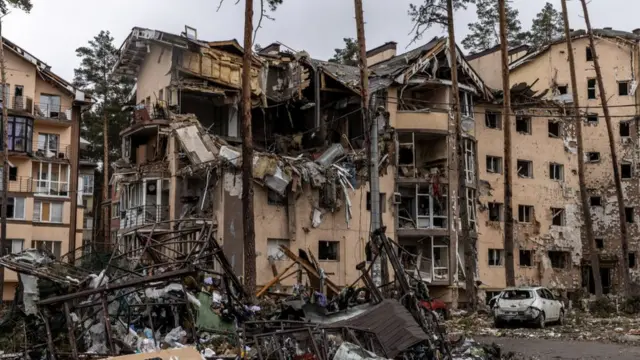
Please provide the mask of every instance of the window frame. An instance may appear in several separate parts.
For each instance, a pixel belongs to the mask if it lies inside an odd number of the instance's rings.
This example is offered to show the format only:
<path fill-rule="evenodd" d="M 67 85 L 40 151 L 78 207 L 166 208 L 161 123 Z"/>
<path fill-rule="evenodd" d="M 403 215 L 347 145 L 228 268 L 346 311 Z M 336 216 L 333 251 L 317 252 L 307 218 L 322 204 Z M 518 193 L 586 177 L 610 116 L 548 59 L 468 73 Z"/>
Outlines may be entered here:
<path fill-rule="evenodd" d="M 518 222 L 521 223 L 526 224 L 530 224 L 532 220 L 534 208 L 535 207 L 531 205 L 519 204 L 518 207 Z M 521 214 L 521 210 L 523 211 L 528 210 L 526 211 Z"/>
<path fill-rule="evenodd" d="M 340 260 L 340 241 L 330 240 L 319 240 L 318 243 L 318 261 L 339 262 Z M 336 247 L 335 252 L 335 258 L 333 259 L 327 258 L 322 256 L 321 249 L 323 243 L 326 245 L 331 245 L 331 247 L 335 246 Z"/>
<path fill-rule="evenodd" d="M 55 202 L 38 200 L 34 200 L 33 222 L 42 223 L 47 223 L 62 224 L 64 220 L 64 203 L 60 202 Z M 49 220 L 43 220 L 42 217 L 43 208 L 44 204 L 49 204 Z M 60 206 L 60 221 L 53 221 L 54 208 Z M 39 215 L 36 217 L 36 213 Z"/>
<path fill-rule="evenodd" d="M 493 267 L 499 267 L 504 266 L 504 249 L 489 248 L 488 251 L 488 266 Z"/>
<path fill-rule="evenodd" d="M 34 240 L 36 239 L 32 240 L 32 248 L 37 249 L 41 248 L 41 245 L 44 245 L 45 248 L 52 253 L 55 257 L 59 259 L 62 255 L 62 241 L 54 240 Z M 56 248 L 56 244 L 57 246 L 58 244 L 57 249 Z M 50 244 L 50 249 L 49 247 Z"/>
<path fill-rule="evenodd" d="M 530 160 L 521 159 L 517 159 L 516 162 L 516 172 L 519 178 L 529 179 L 533 179 L 534 177 L 533 166 L 533 162 Z M 529 175 L 521 175 L 519 169 L 521 168 L 520 164 L 521 162 L 526 163 Z"/>
<path fill-rule="evenodd" d="M 532 117 L 528 115 L 516 115 L 515 128 L 516 132 L 520 134 L 527 135 L 532 135 Z M 523 121 L 526 125 L 526 131 L 522 131 L 518 130 L 518 123 Z"/>
<path fill-rule="evenodd" d="M 532 267 L 533 265 L 533 251 L 530 249 L 519 249 L 519 254 L 518 261 L 519 267 Z M 523 265 L 522 262 L 523 256 L 522 258 L 523 252 L 528 253 L 529 264 L 527 265 Z"/>
<path fill-rule="evenodd" d="M 549 165 L 549 177 L 551 180 L 558 181 L 564 181 L 564 165 L 562 164 L 551 162 Z"/>
<path fill-rule="evenodd" d="M 562 131 L 561 122 L 557 120 L 553 119 L 548 119 L 548 137 L 553 138 L 561 138 L 562 136 Z M 557 135 L 552 133 L 550 128 L 552 124 L 558 125 L 557 126 Z"/>
<path fill-rule="evenodd" d="M 502 113 L 497 111 L 485 111 L 485 126 L 487 129 L 502 130 Z M 491 122 L 495 122 L 495 126 L 491 126 Z M 490 119 L 491 115 L 492 116 L 496 117 L 494 119 Z"/>
<path fill-rule="evenodd" d="M 598 95 L 597 92 L 597 79 L 595 78 L 587 78 L 587 99 L 590 100 L 597 100 Z M 591 83 L 593 83 L 593 86 L 591 86 Z"/>
<path fill-rule="evenodd" d="M 553 226 L 560 226 L 558 227 L 566 226 L 566 212 L 564 208 L 551 208 L 551 213 L 552 217 L 551 224 Z M 559 217 L 559 220 L 556 224 L 556 222 Z"/>
<path fill-rule="evenodd" d="M 632 95 L 630 90 L 631 86 L 631 81 L 629 80 L 623 80 L 621 81 L 617 81 L 618 87 L 618 96 L 630 96 Z M 626 94 L 621 94 L 622 87 L 621 87 L 623 84 L 626 85 Z"/>
<path fill-rule="evenodd" d="M 498 174 L 502 174 L 503 172 L 503 164 L 502 157 L 490 155 L 486 155 L 486 169 L 485 169 L 487 173 Z M 498 169 L 497 171 L 494 169 L 494 165 L 496 165 L 496 160 Z M 490 168 L 489 164 L 491 164 L 491 170 Z"/>

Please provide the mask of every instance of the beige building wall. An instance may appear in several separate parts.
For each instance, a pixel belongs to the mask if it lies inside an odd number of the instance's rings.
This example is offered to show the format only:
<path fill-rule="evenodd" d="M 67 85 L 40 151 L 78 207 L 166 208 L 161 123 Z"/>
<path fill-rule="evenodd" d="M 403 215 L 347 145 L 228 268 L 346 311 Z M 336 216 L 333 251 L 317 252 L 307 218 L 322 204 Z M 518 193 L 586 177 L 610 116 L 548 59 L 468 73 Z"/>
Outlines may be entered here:
<path fill-rule="evenodd" d="M 136 99 L 137 105 L 148 98 L 154 103 L 160 99 L 160 90 L 167 92 L 165 88 L 169 86 L 171 81 L 171 71 L 173 51 L 170 47 L 166 47 L 156 44 L 150 45 L 150 51 L 146 56 L 140 68 L 137 80 Z M 168 95 L 164 94 L 165 98 Z"/>
<path fill-rule="evenodd" d="M 361 275 L 356 269 L 356 264 L 366 260 L 365 247 L 369 239 L 370 213 L 367 209 L 367 194 L 370 185 L 364 183 L 354 191 L 349 190 L 349 198 L 352 204 L 352 218 L 348 227 L 345 215 L 346 204 L 336 213 L 327 212 L 323 214 L 321 224 L 315 229 L 312 224 L 312 213 L 319 200 L 319 191 L 306 186 L 302 192 L 294 194 L 295 200 L 294 210 L 296 215 L 295 226 L 295 240 L 289 232 L 289 219 L 287 206 L 269 204 L 266 188 L 254 186 L 254 205 L 256 240 L 256 256 L 257 282 L 259 286 L 267 283 L 274 277 L 268 258 L 269 251 L 268 246 L 269 240 L 277 240 L 289 247 L 294 254 L 298 255 L 298 249 L 310 251 L 333 282 L 341 286 L 349 285 Z M 380 178 L 380 190 L 384 195 L 383 224 L 387 225 L 386 235 L 395 240 L 394 221 L 394 207 L 392 203 L 394 188 L 393 167 L 388 167 L 388 174 Z M 320 260 L 319 255 L 319 241 L 339 241 L 339 252 L 337 260 Z M 219 224 L 231 220 L 225 213 L 224 195 L 215 210 L 217 220 Z M 226 182 L 221 190 L 239 199 L 241 195 L 237 186 Z M 282 256 L 275 262 L 277 271 L 281 272 L 293 262 L 286 257 Z M 221 225 L 217 235 L 223 242 L 229 238 Z M 293 277 L 282 281 L 283 286 L 291 286 L 295 284 L 296 279 Z"/>
<path fill-rule="evenodd" d="M 572 290 L 580 287 L 580 262 L 582 258 L 581 227 L 581 212 L 577 174 L 577 150 L 575 146 L 575 128 L 568 122 L 561 122 L 563 136 L 559 138 L 549 137 L 548 121 L 563 120 L 549 116 L 549 111 L 527 111 L 531 116 L 531 134 L 516 132 L 515 121 L 511 120 L 512 142 L 513 196 L 512 203 L 514 220 L 515 242 L 514 257 L 517 285 L 541 285 L 556 289 Z M 488 128 L 483 118 L 477 124 L 479 176 L 479 231 L 478 254 L 479 274 L 488 291 L 500 290 L 505 287 L 504 221 L 502 211 L 504 207 L 504 141 L 503 126 L 499 129 Z M 517 175 L 518 160 L 531 161 L 533 176 L 527 179 Z M 549 250 L 562 252 L 566 259 L 563 267 L 554 267 L 550 259 Z M 519 205 L 533 206 L 530 222 L 519 221 Z M 500 173 L 489 172 L 487 162 L 489 156 L 499 157 L 501 165 Z M 550 179 L 550 163 L 562 165 L 563 180 Z M 552 208 L 564 210 L 564 220 L 562 225 L 552 225 Z M 491 220 L 489 206 L 493 203 L 500 203 L 500 221 Z M 520 250 L 530 251 L 530 263 L 524 263 L 520 258 Z M 500 251 L 501 263 L 490 262 L 489 256 L 495 256 L 495 250 Z M 494 111 L 502 111 L 498 108 L 488 108 Z"/>
<path fill-rule="evenodd" d="M 585 152 L 598 152 L 600 159 L 595 162 L 587 162 L 585 167 L 586 183 L 590 196 L 599 196 L 602 200 L 602 206 L 595 206 L 591 208 L 594 221 L 594 236 L 603 240 L 604 248 L 599 250 L 603 259 L 620 258 L 619 221 L 608 136 L 598 91 L 596 99 L 588 99 L 588 80 L 596 77 L 592 61 L 587 61 L 586 54 L 588 39 L 584 37 L 573 41 L 579 99 L 582 112 L 597 114 L 597 121 L 583 123 L 584 145 Z M 606 38 L 596 38 L 596 48 L 599 56 L 606 94 L 612 117 L 613 131 L 619 162 L 631 164 L 633 178 L 623 180 L 623 188 L 626 207 L 633 207 L 634 223 L 628 224 L 631 238 L 629 250 L 637 255 L 640 248 L 638 225 L 640 218 L 640 190 L 638 181 L 640 154 L 635 150 L 638 143 L 638 127 L 635 121 L 631 122 L 630 137 L 622 139 L 620 135 L 620 123 L 633 119 L 637 112 L 638 93 L 619 97 L 618 88 L 620 81 L 638 80 L 638 72 L 633 70 L 638 67 L 638 49 L 630 44 Z M 544 53 L 512 71 L 511 78 L 512 83 L 538 80 L 533 89 L 539 91 L 559 85 L 566 85 L 570 94 L 572 93 L 566 45 L 561 43 L 552 46 Z M 632 270 L 632 276 L 636 281 L 640 279 L 640 272 L 637 267 Z M 615 266 L 605 261 L 602 265 L 611 269 L 612 273 L 616 272 Z M 618 285 L 617 276 L 612 276 L 613 286 Z M 585 255 L 589 250 L 585 245 Z M 615 164 L 620 168 L 622 164 Z"/>
<path fill-rule="evenodd" d="M 369 67 L 387 60 L 395 56 L 396 54 L 396 49 L 394 48 L 390 48 L 392 49 L 387 49 L 372 56 L 367 57 L 367 64 Z"/>

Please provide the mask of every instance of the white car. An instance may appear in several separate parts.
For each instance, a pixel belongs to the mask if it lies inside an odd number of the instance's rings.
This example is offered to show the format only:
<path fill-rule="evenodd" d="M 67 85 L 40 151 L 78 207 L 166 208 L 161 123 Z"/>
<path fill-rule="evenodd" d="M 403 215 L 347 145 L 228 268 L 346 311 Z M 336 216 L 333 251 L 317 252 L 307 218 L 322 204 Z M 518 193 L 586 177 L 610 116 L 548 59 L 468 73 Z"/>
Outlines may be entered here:
<path fill-rule="evenodd" d="M 565 311 L 563 302 L 555 297 L 547 288 L 541 287 L 521 287 L 519 288 L 508 288 L 502 291 L 493 305 L 494 324 L 497 328 L 508 323 L 532 323 L 543 329 L 547 323 L 556 322 L 560 324 L 564 324 Z"/>

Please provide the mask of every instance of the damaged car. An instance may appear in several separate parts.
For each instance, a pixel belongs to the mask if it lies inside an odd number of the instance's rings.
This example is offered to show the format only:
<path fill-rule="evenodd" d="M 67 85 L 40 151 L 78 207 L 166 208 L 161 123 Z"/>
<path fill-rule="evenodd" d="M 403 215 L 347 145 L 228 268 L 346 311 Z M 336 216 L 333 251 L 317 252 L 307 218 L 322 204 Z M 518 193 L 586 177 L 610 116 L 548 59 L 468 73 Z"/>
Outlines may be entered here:
<path fill-rule="evenodd" d="M 565 313 L 564 303 L 553 295 L 551 291 L 543 287 L 521 287 L 519 288 L 508 288 L 501 292 L 493 307 L 492 311 L 494 316 L 494 325 L 498 328 L 510 323 L 533 324 L 540 328 L 544 328 L 547 323 L 564 323 Z"/>

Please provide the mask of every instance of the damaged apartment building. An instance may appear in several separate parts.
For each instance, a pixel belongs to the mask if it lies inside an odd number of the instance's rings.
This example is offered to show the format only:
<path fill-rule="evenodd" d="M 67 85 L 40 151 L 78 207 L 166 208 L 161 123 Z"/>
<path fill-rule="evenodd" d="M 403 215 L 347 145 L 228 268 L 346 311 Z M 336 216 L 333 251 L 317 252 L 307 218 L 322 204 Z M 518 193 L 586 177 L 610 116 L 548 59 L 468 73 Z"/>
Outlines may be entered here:
<path fill-rule="evenodd" d="M 425 45 L 397 56 L 395 43 L 388 43 L 367 53 L 373 84 L 383 83 L 387 90 L 387 108 L 390 114 L 390 125 L 397 132 L 396 173 L 396 188 L 394 196 L 396 234 L 398 242 L 402 247 L 402 259 L 405 267 L 418 270 L 422 279 L 428 282 L 431 294 L 448 302 L 456 302 L 460 293 L 460 301 L 464 301 L 464 244 L 459 236 L 460 223 L 458 214 L 459 172 L 455 140 L 455 125 L 450 103 L 452 87 L 447 38 L 434 38 Z M 478 124 L 484 120 L 484 107 L 493 101 L 493 94 L 467 62 L 458 48 L 455 55 L 458 59 L 458 71 L 462 116 L 466 197 L 469 220 L 471 228 L 471 241 L 478 242 L 477 198 L 478 194 L 477 148 Z"/>
<path fill-rule="evenodd" d="M 577 160 L 585 162 L 585 172 L 596 247 L 599 254 L 602 286 L 605 293 L 614 293 L 621 284 L 620 272 L 621 260 L 619 220 L 608 135 L 600 100 L 589 40 L 585 30 L 572 32 L 578 89 L 571 89 L 566 41 L 562 38 L 538 49 L 516 48 L 511 51 L 510 78 L 512 85 L 529 84 L 531 92 L 544 94 L 543 99 L 572 105 L 572 92 L 578 92 L 583 123 L 585 159 L 577 159 L 573 150 L 574 132 L 571 125 L 552 114 L 541 116 L 516 116 L 513 140 L 513 165 L 518 168 L 518 175 L 514 179 L 514 218 L 518 220 L 516 228 L 516 273 L 519 280 L 527 279 L 531 268 L 562 268 L 572 272 L 562 278 L 544 277 L 543 285 L 562 289 L 595 291 L 591 271 L 589 246 L 580 230 L 582 225 L 577 176 Z M 606 28 L 593 30 L 614 128 L 614 136 L 623 186 L 626 218 L 630 234 L 629 265 L 633 281 L 639 281 L 640 273 L 636 259 L 640 246 L 638 227 L 640 196 L 638 179 L 640 152 L 637 121 L 639 97 L 637 90 L 640 60 L 640 29 L 629 32 Z M 478 143 L 486 146 L 486 155 L 480 150 L 480 159 L 487 157 L 484 177 L 491 185 L 493 198 L 488 198 L 488 213 L 502 205 L 502 178 L 500 164 L 503 151 L 497 140 L 502 138 L 499 122 L 487 116 L 483 139 L 494 139 Z M 498 49 L 467 57 L 472 65 L 489 84 L 501 83 L 499 55 Z M 502 274 L 502 244 L 497 240 L 485 251 L 489 258 L 489 271 Z M 539 113 L 551 112 L 545 105 L 535 105 L 532 109 Z M 491 284 L 497 290 L 504 284 Z M 561 127 L 554 125 L 559 120 Z"/>
<path fill-rule="evenodd" d="M 185 32 L 180 35 L 135 27 L 121 47 L 116 72 L 137 78 L 132 125 L 122 131 L 124 157 L 115 164 L 113 209 L 117 209 L 118 228 L 110 240 L 124 252 L 140 249 L 145 232 L 159 239 L 173 236 L 177 220 L 193 219 L 217 225 L 216 235 L 236 274 L 243 274 L 243 224 L 240 137 L 242 47 L 234 40 L 209 42 L 198 39 L 196 30 L 185 26 Z M 295 253 L 302 250 L 310 255 L 337 285 L 344 286 L 358 279 L 356 264 L 366 260 L 365 246 L 369 238 L 368 164 L 365 149 L 365 132 L 361 116 L 358 69 L 316 60 L 306 53 L 293 51 L 276 43 L 262 49 L 252 57 L 251 85 L 254 150 L 254 207 L 258 285 L 267 284 L 276 273 L 295 264 L 280 250 L 282 244 Z M 382 155 L 380 170 L 383 224 L 394 224 L 392 205 L 394 189 L 392 135 L 381 130 L 380 148 Z M 186 243 L 173 250 L 179 255 L 190 252 L 190 244 Z M 296 283 L 294 278 L 281 281 L 284 286 Z M 396 237 L 390 225 L 386 235 Z"/>

